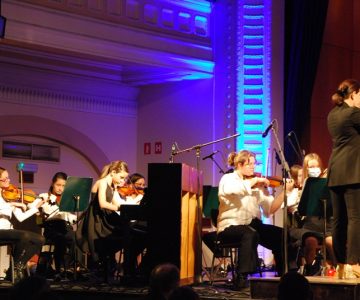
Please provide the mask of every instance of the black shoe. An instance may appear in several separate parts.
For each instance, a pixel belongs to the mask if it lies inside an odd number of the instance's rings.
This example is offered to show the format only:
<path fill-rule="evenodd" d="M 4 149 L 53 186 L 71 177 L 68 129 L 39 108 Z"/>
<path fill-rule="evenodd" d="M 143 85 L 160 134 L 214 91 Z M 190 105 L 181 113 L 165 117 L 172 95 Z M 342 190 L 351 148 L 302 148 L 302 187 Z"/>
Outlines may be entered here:
<path fill-rule="evenodd" d="M 16 283 L 25 278 L 26 276 L 26 268 L 21 262 L 14 267 L 14 283 Z"/>
<path fill-rule="evenodd" d="M 304 271 L 303 275 L 306 276 L 316 276 L 320 275 L 321 271 L 321 266 L 320 264 L 315 262 L 316 263 L 310 264 L 312 265 L 306 264 L 304 267 Z"/>
<path fill-rule="evenodd" d="M 233 289 L 236 290 L 240 290 L 249 287 L 249 283 L 248 279 L 247 274 L 238 273 L 240 274 L 236 274 L 236 276 L 234 280 L 233 281 Z"/>

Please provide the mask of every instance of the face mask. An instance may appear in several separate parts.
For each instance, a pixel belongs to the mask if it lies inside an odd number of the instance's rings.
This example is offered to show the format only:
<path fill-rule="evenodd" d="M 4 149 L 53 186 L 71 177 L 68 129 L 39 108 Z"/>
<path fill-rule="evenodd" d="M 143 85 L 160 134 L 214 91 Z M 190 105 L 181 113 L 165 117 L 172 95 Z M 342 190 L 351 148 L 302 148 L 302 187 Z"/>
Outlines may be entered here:
<path fill-rule="evenodd" d="M 308 168 L 308 176 L 311 177 L 319 177 L 321 173 L 321 169 L 318 167 L 311 167 L 313 168 Z"/>

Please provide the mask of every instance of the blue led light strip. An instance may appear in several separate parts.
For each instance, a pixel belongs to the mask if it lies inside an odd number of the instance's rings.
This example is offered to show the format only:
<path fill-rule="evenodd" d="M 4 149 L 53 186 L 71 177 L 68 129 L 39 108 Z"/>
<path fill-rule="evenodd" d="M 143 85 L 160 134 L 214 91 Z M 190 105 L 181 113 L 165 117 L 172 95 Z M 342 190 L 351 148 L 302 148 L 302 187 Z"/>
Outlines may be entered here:
<path fill-rule="evenodd" d="M 236 132 L 242 135 L 237 139 L 236 150 L 246 149 L 256 153 L 257 162 L 256 171 L 266 174 L 267 153 L 270 145 L 270 133 L 267 138 L 262 138 L 262 133 L 271 121 L 271 96 L 270 92 L 271 76 L 271 0 L 238 0 L 236 57 L 237 61 L 236 96 Z"/>

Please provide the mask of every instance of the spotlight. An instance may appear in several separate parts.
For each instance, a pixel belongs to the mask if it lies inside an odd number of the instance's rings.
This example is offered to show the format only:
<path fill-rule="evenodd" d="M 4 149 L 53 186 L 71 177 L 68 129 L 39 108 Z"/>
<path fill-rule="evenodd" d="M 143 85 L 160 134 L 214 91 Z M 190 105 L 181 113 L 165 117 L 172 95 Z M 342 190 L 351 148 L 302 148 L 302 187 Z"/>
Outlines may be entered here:
<path fill-rule="evenodd" d="M 4 38 L 5 32 L 6 18 L 0 15 L 0 38 Z"/>

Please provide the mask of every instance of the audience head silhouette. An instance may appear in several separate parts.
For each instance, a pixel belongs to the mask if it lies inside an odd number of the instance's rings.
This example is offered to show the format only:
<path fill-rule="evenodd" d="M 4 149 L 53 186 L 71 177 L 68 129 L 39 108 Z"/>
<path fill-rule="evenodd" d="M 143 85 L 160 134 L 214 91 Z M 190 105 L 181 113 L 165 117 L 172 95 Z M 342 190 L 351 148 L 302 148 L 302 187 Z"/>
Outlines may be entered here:
<path fill-rule="evenodd" d="M 288 272 L 281 277 L 280 282 L 278 286 L 278 295 L 277 300 L 312 300 L 312 295 L 309 283 L 307 279 L 302 275 L 296 272 Z"/>
<path fill-rule="evenodd" d="M 194 291 L 192 287 L 188 286 L 182 286 L 174 289 L 172 293 L 170 295 L 168 299 L 171 300 L 184 300 L 182 299 L 191 300 L 199 300 L 200 298 L 198 294 Z"/>
<path fill-rule="evenodd" d="M 164 263 L 166 264 L 161 264 L 155 267 L 152 271 L 150 275 L 149 286 L 149 293 L 150 299 L 167 299 L 172 291 L 179 286 L 180 276 L 179 268 L 174 265 L 169 263 Z"/>

